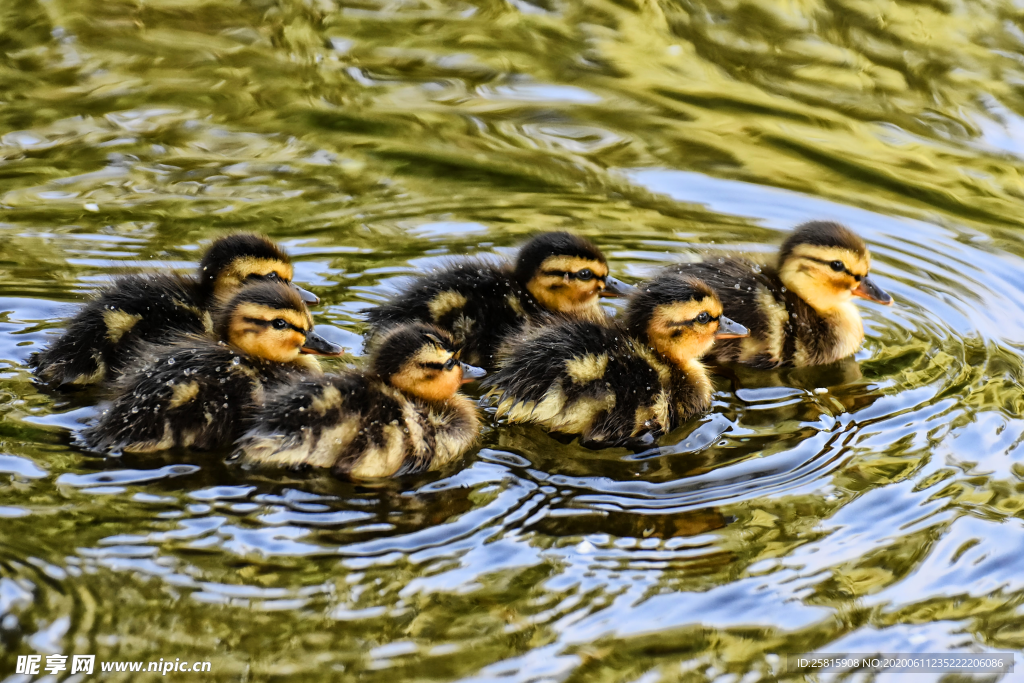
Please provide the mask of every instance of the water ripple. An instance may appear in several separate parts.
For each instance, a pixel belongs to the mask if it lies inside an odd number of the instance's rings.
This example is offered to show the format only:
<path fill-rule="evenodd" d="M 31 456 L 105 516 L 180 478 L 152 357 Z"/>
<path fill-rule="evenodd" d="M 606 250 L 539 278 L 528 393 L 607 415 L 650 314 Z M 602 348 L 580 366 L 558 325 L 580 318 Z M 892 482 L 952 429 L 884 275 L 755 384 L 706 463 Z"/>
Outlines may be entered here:
<path fill-rule="evenodd" d="M 55 652 L 155 659 L 183 654 L 212 661 L 222 677 L 387 680 L 775 680 L 780 654 L 817 650 L 1020 651 L 1024 494 L 1024 250 L 1019 239 L 1022 36 L 1014 3 L 722 3 L 389 2 L 245 3 L 143 3 L 127 14 L 118 2 L 16 3 L 6 12 L 0 252 L 0 665 L 13 670 L 17 655 Z M 296 261 L 296 278 L 325 299 L 315 318 L 332 339 L 358 352 L 365 311 L 414 276 L 457 256 L 509 257 L 528 233 L 569 228 L 600 243 L 614 272 L 636 282 L 666 264 L 738 252 L 768 258 L 787 230 L 806 219 L 842 220 L 872 246 L 872 272 L 898 305 L 860 304 L 868 339 L 855 357 L 829 367 L 759 372 L 734 369 L 716 376 L 712 411 L 643 452 L 591 451 L 530 428 L 487 427 L 479 451 L 447 472 L 358 486 L 320 474 L 248 471 L 225 463 L 223 453 L 173 453 L 102 458 L 76 450 L 69 435 L 96 411 L 93 392 L 51 395 L 33 384 L 26 363 L 88 296 L 125 269 L 191 269 L 204 244 L 226 231 L 259 229 L 282 241 Z"/>

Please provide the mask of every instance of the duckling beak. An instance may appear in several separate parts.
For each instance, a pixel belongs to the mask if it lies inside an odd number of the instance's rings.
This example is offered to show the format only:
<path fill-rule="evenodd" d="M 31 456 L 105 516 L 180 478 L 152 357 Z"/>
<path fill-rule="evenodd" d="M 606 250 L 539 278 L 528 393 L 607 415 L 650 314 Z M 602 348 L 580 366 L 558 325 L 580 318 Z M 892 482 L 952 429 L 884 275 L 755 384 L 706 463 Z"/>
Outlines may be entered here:
<path fill-rule="evenodd" d="M 860 297 L 885 305 L 892 305 L 893 301 L 892 297 L 871 280 L 868 276 L 865 276 L 856 288 L 852 292 L 854 296 Z"/>
<path fill-rule="evenodd" d="M 631 296 L 636 290 L 636 288 L 608 275 L 605 280 L 605 288 L 600 291 L 600 296 L 608 298 L 621 298 Z"/>
<path fill-rule="evenodd" d="M 344 348 L 328 341 L 318 335 L 311 330 L 306 336 L 305 342 L 301 349 L 302 353 L 314 355 L 320 355 L 333 356 L 342 355 Z"/>
<path fill-rule="evenodd" d="M 462 383 L 465 384 L 481 378 L 486 375 L 486 371 L 481 368 L 463 363 L 460 362 L 460 366 L 463 374 L 463 378 Z"/>
<path fill-rule="evenodd" d="M 740 338 L 749 336 L 749 329 L 724 315 L 719 316 L 719 327 L 715 334 L 715 339 L 725 339 Z"/>
<path fill-rule="evenodd" d="M 291 285 L 297 292 L 304 303 L 315 305 L 320 304 L 320 299 L 313 293 L 291 282 Z"/>

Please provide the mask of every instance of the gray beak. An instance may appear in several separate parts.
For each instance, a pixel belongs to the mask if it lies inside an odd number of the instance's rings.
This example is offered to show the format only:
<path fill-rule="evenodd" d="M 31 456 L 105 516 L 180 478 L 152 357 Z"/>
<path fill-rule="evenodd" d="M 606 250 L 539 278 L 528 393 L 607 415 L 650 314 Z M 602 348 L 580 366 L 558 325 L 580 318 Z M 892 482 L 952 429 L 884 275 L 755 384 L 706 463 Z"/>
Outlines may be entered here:
<path fill-rule="evenodd" d="M 867 275 L 861 281 L 857 288 L 853 289 L 853 295 L 860 297 L 885 305 L 891 305 L 893 301 L 892 297 L 871 280 Z"/>
<path fill-rule="evenodd" d="M 468 383 L 485 376 L 486 372 L 484 369 L 459 362 L 463 375 L 463 383 Z"/>
<path fill-rule="evenodd" d="M 719 327 L 715 334 L 715 339 L 723 339 L 740 338 L 749 336 L 749 329 L 724 315 L 719 316 Z"/>
<path fill-rule="evenodd" d="M 316 305 L 320 303 L 320 299 L 313 293 L 291 282 L 291 285 L 298 293 L 303 302 L 309 304 Z"/>
<path fill-rule="evenodd" d="M 342 354 L 344 350 L 341 346 L 332 343 L 321 337 L 311 330 L 306 336 L 306 339 L 301 351 L 306 354 L 316 355 L 337 356 Z"/>
<path fill-rule="evenodd" d="M 608 298 L 619 298 L 631 296 L 636 290 L 636 288 L 608 275 L 605 279 L 605 288 L 600 292 L 600 296 Z"/>

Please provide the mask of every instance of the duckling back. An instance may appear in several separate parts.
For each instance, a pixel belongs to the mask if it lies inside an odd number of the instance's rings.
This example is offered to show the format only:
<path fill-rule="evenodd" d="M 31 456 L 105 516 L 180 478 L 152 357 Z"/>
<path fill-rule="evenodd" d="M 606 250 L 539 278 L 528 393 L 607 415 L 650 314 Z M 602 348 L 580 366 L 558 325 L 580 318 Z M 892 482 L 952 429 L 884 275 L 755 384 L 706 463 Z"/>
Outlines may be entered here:
<path fill-rule="evenodd" d="M 706 409 L 710 401 L 710 387 L 696 385 L 617 325 L 580 321 L 561 321 L 556 324 L 529 328 L 502 347 L 498 360 L 498 368 L 484 383 L 491 388 L 490 397 L 496 400 L 499 418 L 504 417 L 510 423 L 533 423 L 556 433 L 580 435 L 582 443 L 594 447 L 638 444 L 671 429 L 682 420 Z"/>
<path fill-rule="evenodd" d="M 451 334 L 455 341 L 462 349 L 462 358 L 468 363 L 488 368 L 493 366 L 495 353 L 502 340 L 540 310 L 529 293 L 512 278 L 509 268 L 478 260 L 466 260 L 417 279 L 409 289 L 387 302 L 366 312 L 370 327 L 368 346 L 375 346 L 389 330 L 403 323 L 422 322 L 431 323 Z"/>
<path fill-rule="evenodd" d="M 238 455 L 245 462 L 260 465 L 329 467 L 335 475 L 358 479 L 378 478 L 417 473 L 439 468 L 461 456 L 478 439 L 479 423 L 474 406 L 465 396 L 457 395 L 445 402 L 433 404 L 416 400 L 376 378 L 347 373 L 309 380 L 283 387 L 270 396 L 253 421 L 252 426 L 238 442 Z"/>
<path fill-rule="evenodd" d="M 162 343 L 179 334 L 201 334 L 210 332 L 212 324 L 210 314 L 203 309 L 196 281 L 173 274 L 125 275 L 105 289 L 71 320 L 65 332 L 45 349 L 32 355 L 30 364 L 42 381 L 58 386 L 82 386 L 100 383 L 118 376 L 132 361 L 132 350 L 142 342 Z"/>
<path fill-rule="evenodd" d="M 226 345 L 198 336 L 182 336 L 170 345 L 144 345 L 138 352 L 139 367 L 120 378 L 114 386 L 118 395 L 93 425 L 82 433 L 86 446 L 98 451 L 149 452 L 179 447 L 209 450 L 228 446 L 241 431 L 243 421 L 263 399 L 265 387 L 306 376 L 311 370 L 306 366 L 268 362 L 239 352 Z"/>

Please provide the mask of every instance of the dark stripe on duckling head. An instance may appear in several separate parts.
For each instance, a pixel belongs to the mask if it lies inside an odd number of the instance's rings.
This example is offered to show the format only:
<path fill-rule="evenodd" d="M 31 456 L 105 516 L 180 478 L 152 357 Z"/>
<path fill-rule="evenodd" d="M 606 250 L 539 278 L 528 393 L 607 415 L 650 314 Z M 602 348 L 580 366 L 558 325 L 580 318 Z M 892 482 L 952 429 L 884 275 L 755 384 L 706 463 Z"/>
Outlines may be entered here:
<path fill-rule="evenodd" d="M 629 321 L 635 325 L 642 321 L 646 324 L 643 329 L 634 327 L 633 334 L 639 338 L 678 368 L 684 370 L 691 377 L 703 376 L 704 372 L 696 362 L 711 349 L 720 331 L 726 336 L 747 335 L 747 329 L 737 325 L 722 314 L 722 304 L 708 284 L 695 278 L 670 274 L 658 278 L 642 291 L 641 297 L 646 296 L 642 314 Z M 735 334 L 727 333 L 731 326 Z"/>
<path fill-rule="evenodd" d="M 631 298 L 624 317 L 626 329 L 634 337 L 646 341 L 649 323 L 656 310 L 660 307 L 671 304 L 689 302 L 700 302 L 709 297 L 717 301 L 717 297 L 709 285 L 699 279 L 670 272 L 664 272 L 652 280 L 638 286 L 636 294 Z"/>
<path fill-rule="evenodd" d="M 265 319 L 246 316 L 243 318 L 245 321 L 260 327 L 271 327 L 278 330 L 289 329 L 303 334 L 307 334 L 308 330 L 301 326 L 293 323 L 284 318 Z"/>
<path fill-rule="evenodd" d="M 523 245 L 518 254 L 514 272 L 514 276 L 520 283 L 525 284 L 535 275 L 543 262 L 551 256 L 562 256 L 575 257 L 599 262 L 603 264 L 607 262 L 600 249 L 586 238 L 566 232 L 550 232 L 535 236 Z"/>
<path fill-rule="evenodd" d="M 862 256 L 867 253 L 867 246 L 861 238 L 849 229 L 838 223 L 826 221 L 813 221 L 798 225 L 783 243 L 780 252 L 780 264 L 784 262 L 798 246 L 803 245 L 822 247 L 845 249 Z"/>
<path fill-rule="evenodd" d="M 289 286 L 281 283 L 264 283 L 243 288 L 219 311 L 216 329 L 222 341 L 251 356 L 278 363 L 300 362 L 312 371 L 319 371 L 319 365 L 311 358 L 299 359 L 300 354 L 339 355 L 343 349 L 319 337 L 313 330 L 313 320 L 297 292 Z"/>
<path fill-rule="evenodd" d="M 199 279 L 204 287 L 211 288 L 218 277 L 228 266 L 240 259 L 253 259 L 290 264 L 290 258 L 277 244 L 264 235 L 253 233 L 236 233 L 219 238 L 213 242 L 204 255 L 198 270 Z"/>
<path fill-rule="evenodd" d="M 281 283 L 268 282 L 250 285 L 243 288 L 218 310 L 215 319 L 215 332 L 220 339 L 226 340 L 233 313 L 247 304 L 258 306 L 281 311 L 290 311 L 297 315 L 305 324 L 304 332 L 313 329 L 313 322 L 308 310 L 297 292 L 289 286 Z"/>
<path fill-rule="evenodd" d="M 846 267 L 845 262 L 841 259 L 836 259 L 828 260 L 807 255 L 801 257 L 830 267 L 832 271 L 839 273 L 844 273 L 852 277 L 858 283 L 862 281 L 865 276 L 854 273 L 850 269 Z"/>
<path fill-rule="evenodd" d="M 457 354 L 458 350 L 451 337 L 448 333 L 432 325 L 420 323 L 400 325 L 388 332 L 375 351 L 370 362 L 372 372 L 383 379 L 387 379 L 398 373 L 408 361 L 414 357 L 424 346 L 431 344 L 452 355 Z"/>
<path fill-rule="evenodd" d="M 465 378 L 456 348 L 447 334 L 431 326 L 419 324 L 398 328 L 385 337 L 373 361 L 373 369 L 384 381 L 405 394 L 430 402 L 443 402 L 452 398 L 458 391 Z"/>

